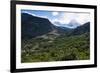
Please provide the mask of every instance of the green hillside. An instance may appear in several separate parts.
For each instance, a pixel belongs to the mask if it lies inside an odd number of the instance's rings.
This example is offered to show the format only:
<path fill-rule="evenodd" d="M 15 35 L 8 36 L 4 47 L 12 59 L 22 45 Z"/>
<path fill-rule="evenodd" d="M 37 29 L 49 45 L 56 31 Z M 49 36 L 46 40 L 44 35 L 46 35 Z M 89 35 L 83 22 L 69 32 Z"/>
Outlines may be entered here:
<path fill-rule="evenodd" d="M 33 38 L 29 40 L 22 40 L 22 52 L 21 57 L 22 55 L 21 61 L 22 63 L 27 62 L 43 62 L 47 61 L 45 62 L 52 61 L 61 61 L 76 60 L 86 60 L 90 58 L 90 52 L 89 45 L 90 47 L 89 43 L 90 45 L 89 38 L 89 33 L 85 33 L 81 35 L 68 36 L 64 35 L 65 36 L 57 36 L 55 39 L 53 35 L 45 35 L 45 37 L 50 37 L 48 38 L 41 37 L 37 38 Z"/>

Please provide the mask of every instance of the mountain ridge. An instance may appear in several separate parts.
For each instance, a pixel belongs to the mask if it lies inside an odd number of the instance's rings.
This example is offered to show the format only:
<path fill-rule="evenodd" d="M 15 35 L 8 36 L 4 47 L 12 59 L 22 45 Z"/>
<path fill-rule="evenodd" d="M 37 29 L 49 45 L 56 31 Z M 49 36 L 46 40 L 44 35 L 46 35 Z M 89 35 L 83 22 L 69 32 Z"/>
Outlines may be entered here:
<path fill-rule="evenodd" d="M 36 37 L 38 35 L 46 34 L 47 33 L 51 31 L 52 31 L 54 26 L 53 25 L 49 20 L 44 18 L 40 18 L 35 16 L 30 15 L 26 13 L 22 13 L 21 16 L 22 23 L 21 21 L 22 27 L 22 31 L 21 29 L 22 33 L 22 38 L 26 38 L 30 37 L 28 38 Z"/>
<path fill-rule="evenodd" d="M 21 13 L 21 17 L 22 23 L 21 21 L 22 27 L 22 31 L 21 29 L 22 33 L 22 39 L 28 39 L 32 38 L 46 34 L 50 33 L 51 31 L 53 35 L 59 34 L 60 35 L 66 34 L 67 35 L 79 35 L 90 31 L 90 22 L 88 22 L 80 26 L 76 26 L 78 27 L 73 29 L 70 28 L 58 26 L 56 26 L 49 21 L 49 19 L 45 18 L 43 18 L 35 16 L 25 13 Z"/>

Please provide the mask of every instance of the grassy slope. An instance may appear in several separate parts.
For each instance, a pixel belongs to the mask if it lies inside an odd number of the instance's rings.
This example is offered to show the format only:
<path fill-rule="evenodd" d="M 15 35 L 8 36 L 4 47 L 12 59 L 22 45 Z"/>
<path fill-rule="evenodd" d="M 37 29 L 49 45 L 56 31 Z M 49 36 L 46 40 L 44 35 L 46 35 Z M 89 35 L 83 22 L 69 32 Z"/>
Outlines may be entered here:
<path fill-rule="evenodd" d="M 55 39 L 51 39 L 47 38 L 49 39 L 39 38 L 34 38 L 30 40 L 26 41 L 24 41 L 26 40 L 22 41 L 22 53 L 21 57 L 22 56 L 21 60 L 22 64 L 24 62 L 38 62 L 53 61 L 63 61 L 67 60 L 65 61 L 72 60 L 85 60 L 90 58 L 90 51 L 89 46 L 90 42 L 89 41 L 89 37 L 88 33 L 87 33 L 80 35 L 72 36 L 66 37 L 68 36 L 62 36 L 58 37 Z"/>

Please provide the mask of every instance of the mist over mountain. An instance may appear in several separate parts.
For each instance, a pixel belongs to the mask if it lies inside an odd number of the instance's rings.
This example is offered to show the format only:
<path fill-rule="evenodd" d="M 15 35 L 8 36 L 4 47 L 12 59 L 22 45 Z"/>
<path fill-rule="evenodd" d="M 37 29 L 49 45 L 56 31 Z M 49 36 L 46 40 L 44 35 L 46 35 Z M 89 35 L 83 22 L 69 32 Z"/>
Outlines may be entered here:
<path fill-rule="evenodd" d="M 82 24 L 80 24 L 76 21 L 75 20 L 71 20 L 67 25 L 68 27 L 73 29 L 76 28 L 81 25 Z"/>
<path fill-rule="evenodd" d="M 71 20 L 68 24 L 62 24 L 59 22 L 55 21 L 54 24 L 55 25 L 61 27 L 65 27 L 70 29 L 74 29 L 81 25 L 82 24 L 80 24 L 76 21 L 75 20 Z"/>

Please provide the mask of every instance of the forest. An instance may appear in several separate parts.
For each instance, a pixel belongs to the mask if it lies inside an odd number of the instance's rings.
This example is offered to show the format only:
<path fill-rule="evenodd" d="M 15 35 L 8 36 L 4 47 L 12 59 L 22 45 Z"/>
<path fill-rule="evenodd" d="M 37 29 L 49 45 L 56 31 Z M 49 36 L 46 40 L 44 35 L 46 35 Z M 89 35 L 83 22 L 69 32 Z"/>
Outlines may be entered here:
<path fill-rule="evenodd" d="M 47 61 L 45 62 L 50 61 L 61 61 L 76 60 L 86 60 L 90 58 L 90 54 L 89 43 L 90 45 L 89 40 L 89 34 L 87 33 L 85 33 L 81 35 L 70 36 L 68 37 L 64 36 L 60 36 L 54 39 L 49 39 L 51 38 L 46 39 L 42 38 L 34 38 L 30 40 L 26 41 L 24 39 L 22 46 L 22 56 L 21 54 L 22 58 L 22 62 L 43 62 Z"/>

